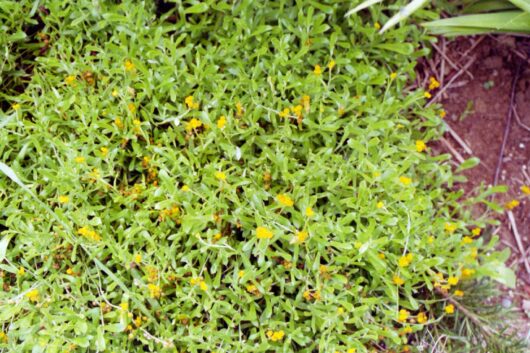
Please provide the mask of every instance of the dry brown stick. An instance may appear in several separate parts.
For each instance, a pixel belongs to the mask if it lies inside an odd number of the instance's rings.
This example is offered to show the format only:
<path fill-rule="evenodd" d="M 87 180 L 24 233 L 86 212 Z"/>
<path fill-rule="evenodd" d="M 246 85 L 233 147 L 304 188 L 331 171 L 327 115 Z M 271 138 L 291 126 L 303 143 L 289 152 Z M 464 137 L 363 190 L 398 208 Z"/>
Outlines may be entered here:
<path fill-rule="evenodd" d="M 446 62 L 458 72 L 461 68 L 459 67 L 451 60 L 449 58 L 445 53 L 445 40 L 444 40 L 442 49 L 438 48 L 433 42 L 432 45 L 439 54 L 443 57 L 444 61 L 442 61 L 442 65 Z M 475 77 L 467 70 L 465 70 L 465 73 L 472 79 Z M 441 80 L 442 85 L 443 87 L 443 83 Z"/>
<path fill-rule="evenodd" d="M 513 106 L 513 113 L 516 119 L 517 124 L 522 128 L 525 130 L 530 132 L 530 127 L 529 127 L 523 123 L 522 122 L 517 112 L 517 108 L 515 104 Z"/>
<path fill-rule="evenodd" d="M 495 186 L 497 185 L 503 160 L 505 150 L 510 131 L 513 114 L 513 108 L 515 97 L 515 90 L 520 74 L 521 69 L 521 65 L 522 64 L 518 63 L 515 74 L 513 80 L 511 90 L 510 100 L 510 104 L 506 120 L 504 132 L 503 139 L 499 153 L 493 184 Z"/>
<path fill-rule="evenodd" d="M 524 175 L 527 182 L 528 183 L 530 183 L 530 177 L 524 168 L 522 166 L 521 170 L 523 175 Z"/>
<path fill-rule="evenodd" d="M 520 252 L 528 275 L 530 275 L 530 264 L 526 256 L 526 252 L 523 246 L 521 238 L 518 231 L 516 223 L 515 218 L 512 211 L 508 211 L 508 216 L 512 229 L 518 248 L 519 252 Z"/>
<path fill-rule="evenodd" d="M 473 155 L 473 151 L 471 149 L 457 133 L 453 130 L 449 124 L 444 121 L 444 125 L 449 133 L 458 143 L 465 151 L 467 154 L 472 155 Z"/>
<path fill-rule="evenodd" d="M 455 157 L 461 165 L 465 160 L 461 155 L 446 139 L 442 137 L 440 140 L 442 141 L 442 142 L 450 151 Z"/>

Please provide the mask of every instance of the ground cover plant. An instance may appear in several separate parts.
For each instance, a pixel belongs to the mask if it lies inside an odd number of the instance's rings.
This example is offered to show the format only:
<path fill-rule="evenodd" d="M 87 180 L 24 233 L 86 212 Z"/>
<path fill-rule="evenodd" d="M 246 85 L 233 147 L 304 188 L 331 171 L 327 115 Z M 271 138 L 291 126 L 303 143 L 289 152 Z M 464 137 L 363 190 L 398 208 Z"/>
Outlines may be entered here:
<path fill-rule="evenodd" d="M 472 217 L 470 207 L 478 203 L 500 210 L 486 198 L 503 187 L 481 191 L 474 199 L 464 199 L 454 185 L 462 178 L 454 174 L 445 156 L 431 156 L 427 143 L 441 134 L 443 107 L 424 107 L 439 85 L 434 78 L 425 89 L 410 91 L 406 85 L 414 76 L 415 59 L 428 53 L 418 45 L 427 38 L 417 27 L 405 25 L 378 35 L 379 24 L 388 18 L 381 10 L 345 17 L 352 4 L 333 1 L 147 2 L 53 1 L 40 2 L 1 2 L 11 6 L 2 16 L 38 16 L 43 28 L 28 37 L 8 37 L 26 27 L 15 20 L 3 39 L 39 46 L 30 75 L 21 92 L 6 86 L 1 94 L 0 175 L 0 348 L 7 352 L 327 352 L 420 351 L 427 336 L 449 322 L 465 322 L 469 314 L 463 303 L 474 281 L 488 277 L 513 286 L 513 274 L 502 264 L 508 253 L 492 251 L 497 238 L 485 235 L 489 216 Z M 21 66 L 10 65 L 9 76 L 24 77 Z M 471 341 L 457 337 L 467 350 Z M 477 164 L 469 159 L 460 169 Z"/>

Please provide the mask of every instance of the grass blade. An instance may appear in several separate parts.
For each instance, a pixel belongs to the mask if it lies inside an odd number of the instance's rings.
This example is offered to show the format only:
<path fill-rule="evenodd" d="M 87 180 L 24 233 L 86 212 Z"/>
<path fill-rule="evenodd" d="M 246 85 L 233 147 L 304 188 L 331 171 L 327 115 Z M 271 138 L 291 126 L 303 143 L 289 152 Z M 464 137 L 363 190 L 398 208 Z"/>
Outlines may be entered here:
<path fill-rule="evenodd" d="M 427 28 L 433 33 L 437 34 L 458 35 L 466 35 L 489 32 L 498 33 L 530 33 L 530 14 L 523 11 L 507 11 L 504 12 L 488 14 L 468 15 L 423 23 L 422 25 Z"/>
<path fill-rule="evenodd" d="M 374 5 L 378 3 L 382 2 L 382 0 L 367 0 L 357 6 L 353 9 L 349 10 L 345 15 L 345 17 L 348 17 L 364 9 Z"/>
<path fill-rule="evenodd" d="M 514 5 L 528 13 L 530 13 L 530 0 L 508 0 Z"/>
<path fill-rule="evenodd" d="M 407 18 L 416 11 L 423 6 L 424 6 L 427 0 L 414 0 L 401 9 L 393 16 L 387 21 L 379 33 L 383 33 L 387 30 L 395 25 L 399 22 Z"/>

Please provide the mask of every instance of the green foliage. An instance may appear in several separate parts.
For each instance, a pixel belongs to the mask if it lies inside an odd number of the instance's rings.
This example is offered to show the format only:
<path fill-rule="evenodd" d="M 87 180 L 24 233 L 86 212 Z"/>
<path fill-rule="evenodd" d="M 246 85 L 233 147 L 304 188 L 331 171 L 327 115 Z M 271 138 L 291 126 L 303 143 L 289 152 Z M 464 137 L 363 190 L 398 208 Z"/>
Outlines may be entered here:
<path fill-rule="evenodd" d="M 417 58 L 428 53 L 418 47 L 424 35 L 413 26 L 390 30 L 382 38 L 371 20 L 356 16 L 345 19 L 347 5 L 336 1 L 218 2 L 179 1 L 175 3 L 88 1 L 67 2 L 47 1 L 42 31 L 50 43 L 48 50 L 36 59 L 30 82 L 21 94 L 6 94 L 9 104 L 0 117 L 0 288 L 0 348 L 10 352 L 315 352 L 365 352 L 383 346 L 398 350 L 413 338 L 402 330 L 420 332 L 439 323 L 446 300 L 436 293 L 435 287 L 451 291 L 468 280 L 502 271 L 501 280 L 511 286 L 512 277 L 503 264 L 506 254 L 493 251 L 495 237 L 477 254 L 484 240 L 472 238 L 471 229 L 492 223 L 487 214 L 474 220 L 469 210 L 475 203 L 487 203 L 486 196 L 501 189 L 481 191 L 476 198 L 464 200 L 458 188 L 446 155 L 432 157 L 422 144 L 439 136 L 442 123 L 438 108 L 425 108 L 424 92 L 406 90 Z M 417 323 L 418 314 L 424 313 L 429 321 Z M 451 287 L 447 282 L 449 277 L 461 279 Z M 462 169 L 476 164 L 472 159 Z"/>
<path fill-rule="evenodd" d="M 428 29 L 430 33 L 435 34 L 449 36 L 471 35 L 495 33 L 505 33 L 525 35 L 530 34 L 530 0 L 478 0 L 470 3 L 462 2 L 464 16 L 457 16 L 425 22 L 422 25 Z M 408 18 L 417 12 L 428 3 L 426 0 L 413 0 L 401 7 L 390 19 L 388 19 L 379 33 L 383 33 L 397 24 Z M 345 14 L 349 16 L 367 8 L 374 6 L 382 2 L 382 0 L 366 0 L 349 11 Z"/>

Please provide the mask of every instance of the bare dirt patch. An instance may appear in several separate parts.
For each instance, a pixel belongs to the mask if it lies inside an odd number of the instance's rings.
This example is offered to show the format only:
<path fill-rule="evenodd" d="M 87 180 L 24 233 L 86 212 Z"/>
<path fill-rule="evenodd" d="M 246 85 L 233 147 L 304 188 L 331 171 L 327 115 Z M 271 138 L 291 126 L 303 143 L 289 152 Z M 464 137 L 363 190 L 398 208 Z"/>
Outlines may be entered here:
<path fill-rule="evenodd" d="M 518 277 L 517 289 L 506 293 L 505 302 L 513 303 L 523 311 L 524 303 L 530 304 L 530 272 L 526 267 L 530 251 L 530 198 L 524 195 L 520 188 L 524 185 L 530 185 L 530 62 L 528 58 L 530 54 L 530 40 L 506 36 L 487 36 L 483 37 L 461 38 L 455 40 L 437 43 L 433 57 L 423 63 L 423 75 L 418 76 L 418 85 L 425 87 L 430 74 L 434 76 L 443 84 L 434 95 L 447 111 L 446 122 L 456 134 L 444 134 L 445 142 L 439 142 L 431 146 L 436 153 L 451 153 L 455 160 L 469 158 L 474 155 L 482 160 L 478 166 L 464 172 L 468 182 L 458 185 L 470 194 L 480 184 L 493 185 L 497 174 L 497 184 L 507 185 L 509 189 L 508 193 L 496 196 L 496 201 L 502 205 L 516 198 L 521 203 L 512 210 L 513 217 L 511 221 L 506 213 L 496 216 L 501 222 L 501 226 L 491 230 L 501 237 L 502 244 L 512 249 L 512 254 L 508 263 L 516 272 Z M 503 140 L 506 140 L 501 164 L 499 164 Z M 520 241 L 518 245 L 513 225 L 516 225 Z M 512 110 L 511 124 L 507 127 L 508 113 Z M 436 97 L 440 90 L 444 91 Z"/>

